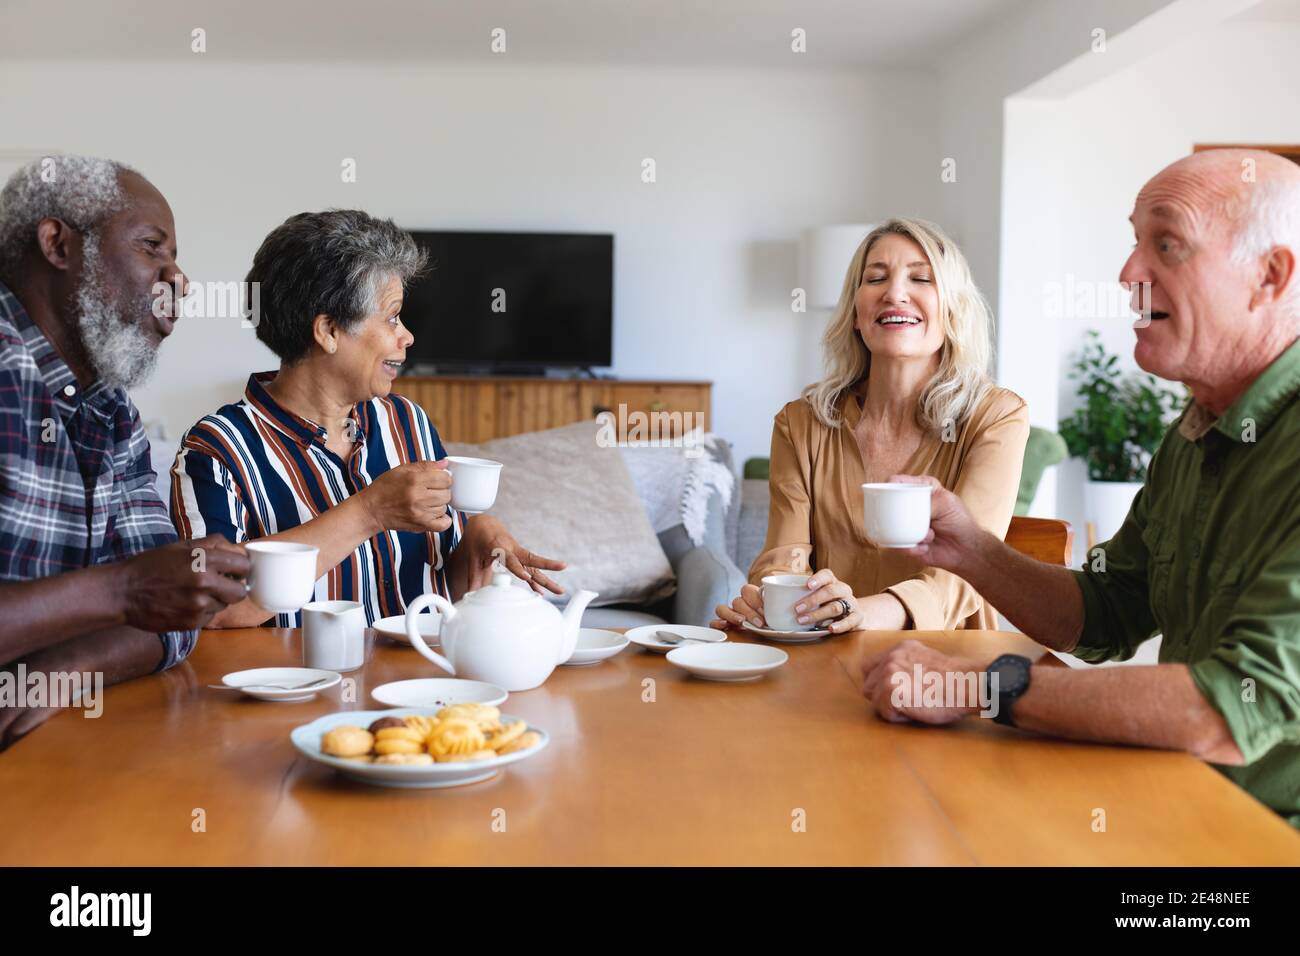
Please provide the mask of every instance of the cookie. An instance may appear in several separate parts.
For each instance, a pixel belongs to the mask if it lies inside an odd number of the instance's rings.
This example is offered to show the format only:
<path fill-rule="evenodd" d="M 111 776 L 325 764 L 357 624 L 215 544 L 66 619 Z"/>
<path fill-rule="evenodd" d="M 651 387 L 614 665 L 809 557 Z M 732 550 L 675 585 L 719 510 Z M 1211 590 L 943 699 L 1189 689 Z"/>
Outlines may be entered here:
<path fill-rule="evenodd" d="M 374 764 L 391 765 L 430 765 L 434 763 L 434 758 L 426 753 L 387 753 L 374 758 Z"/>
<path fill-rule="evenodd" d="M 515 739 L 507 743 L 495 752 L 500 756 L 519 751 L 528 749 L 535 746 L 541 742 L 541 735 L 534 731 L 528 731 Z"/>
<path fill-rule="evenodd" d="M 374 752 L 379 755 L 392 755 L 396 754 L 405 755 L 419 754 L 424 752 L 424 743 L 401 738 L 389 738 L 375 741 Z"/>
<path fill-rule="evenodd" d="M 466 754 L 485 749 L 485 738 L 483 732 L 475 722 L 469 719 L 457 718 L 441 719 L 427 739 L 426 743 L 430 752 L 437 756 L 452 754 Z"/>
<path fill-rule="evenodd" d="M 402 740 L 414 743 L 421 744 L 424 739 L 423 735 L 402 723 L 397 726 L 386 727 L 374 734 L 376 743 L 387 740 Z"/>
<path fill-rule="evenodd" d="M 399 717 L 383 717 L 376 720 L 370 725 L 369 730 L 373 735 L 384 729 L 394 727 L 401 727 L 406 726 L 404 720 Z"/>
<path fill-rule="evenodd" d="M 438 720 L 459 719 L 467 719 L 476 723 L 483 731 L 494 730 L 500 727 L 500 710 L 495 706 L 478 703 L 463 703 L 449 706 L 438 712 Z"/>
<path fill-rule="evenodd" d="M 524 734 L 527 729 L 527 723 L 522 720 L 517 720 L 505 725 L 501 729 L 487 737 L 487 746 L 494 751 L 500 751 L 502 747 Z"/>
<path fill-rule="evenodd" d="M 489 749 L 484 749 L 465 753 L 452 754 L 452 753 L 439 755 L 434 758 L 438 763 L 481 761 L 495 758 L 498 754 L 494 751 Z"/>
<path fill-rule="evenodd" d="M 322 735 L 320 746 L 322 753 L 342 757 L 350 757 L 368 754 L 374 742 L 374 737 L 368 730 L 349 725 L 342 725 L 334 728 Z"/>
<path fill-rule="evenodd" d="M 420 734 L 421 738 L 426 738 L 433 730 L 437 726 L 438 721 L 436 717 L 425 715 L 409 715 L 403 718 L 404 725 Z"/>

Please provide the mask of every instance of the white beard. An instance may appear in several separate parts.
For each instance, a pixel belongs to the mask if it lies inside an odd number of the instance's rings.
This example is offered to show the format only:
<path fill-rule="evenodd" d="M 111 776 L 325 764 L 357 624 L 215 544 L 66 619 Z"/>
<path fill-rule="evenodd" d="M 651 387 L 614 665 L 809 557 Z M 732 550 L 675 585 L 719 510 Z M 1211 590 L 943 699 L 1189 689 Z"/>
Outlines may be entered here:
<path fill-rule="evenodd" d="M 83 243 L 83 277 L 75 299 L 75 307 L 83 346 L 90 362 L 100 381 L 109 386 L 127 389 L 142 383 L 150 376 L 157 362 L 157 348 L 139 323 L 142 315 L 151 314 L 152 300 L 147 296 L 139 303 L 128 305 L 115 301 L 108 290 L 102 268 L 97 235 L 88 232 Z"/>

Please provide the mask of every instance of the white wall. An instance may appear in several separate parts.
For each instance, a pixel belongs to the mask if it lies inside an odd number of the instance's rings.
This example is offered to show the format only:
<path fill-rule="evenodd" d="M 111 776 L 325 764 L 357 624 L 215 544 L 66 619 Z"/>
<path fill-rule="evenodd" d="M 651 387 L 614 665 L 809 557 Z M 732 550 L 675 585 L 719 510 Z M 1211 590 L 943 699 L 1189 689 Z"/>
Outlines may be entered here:
<path fill-rule="evenodd" d="M 0 66 L 0 107 L 8 148 L 87 152 L 125 160 L 143 171 L 169 197 L 177 218 L 182 263 L 193 280 L 242 280 L 257 245 L 269 229 L 294 212 L 336 206 L 360 207 L 409 227 L 613 231 L 616 235 L 615 374 L 714 380 L 714 428 L 736 443 L 739 457 L 768 453 L 771 415 L 817 373 L 822 316 L 791 313 L 798 234 L 805 226 L 938 212 L 934 172 L 914 159 L 937 152 L 936 81 L 926 73 L 890 70 L 878 74 L 593 68 L 239 65 L 197 59 L 151 67 L 121 64 L 8 62 Z M 174 435 L 220 404 L 240 396 L 248 371 L 272 367 L 272 358 L 237 321 L 183 321 L 164 348 L 159 374 L 135 396 L 145 418 L 162 418 Z M 358 182 L 342 184 L 339 165 L 346 156 L 358 160 Z M 639 180 L 644 156 L 657 160 L 658 182 L 648 186 Z"/>
<path fill-rule="evenodd" d="M 963 40 L 943 57 L 940 82 L 941 157 L 956 160 L 957 179 L 941 186 L 943 220 L 965 250 L 978 284 L 995 305 L 1000 305 L 1002 205 L 1004 189 L 1022 189 L 1020 184 L 1003 176 L 1004 104 L 1007 98 L 1062 71 L 1080 60 L 1088 61 L 1093 29 L 1103 29 L 1113 41 L 1140 21 L 1165 8 L 1249 2 L 1241 0 L 1033 0 Z M 931 171 L 938 180 L 940 159 L 936 158 Z"/>
<path fill-rule="evenodd" d="M 1013 105 L 1008 114 L 1009 163 L 1016 154 L 1027 163 L 1034 149 L 1054 151 L 1060 162 L 1039 169 L 1039 191 L 1057 226 L 1040 230 L 1007 249 L 1003 272 L 1022 276 L 1031 297 L 1044 298 L 1046 283 L 1073 283 L 1076 300 L 1055 323 L 1036 315 L 1045 343 L 1055 341 L 1055 363 L 1033 362 L 1031 342 L 1020 374 L 1033 375 L 1040 389 L 1055 388 L 1059 418 L 1076 408 L 1075 384 L 1065 376 L 1089 328 L 1096 328 L 1126 370 L 1134 370 L 1132 314 L 1121 308 L 1089 310 L 1086 289 L 1114 283 L 1134 241 L 1128 217 L 1140 186 L 1167 164 L 1189 154 L 1196 143 L 1300 143 L 1300 116 L 1295 109 L 1295 91 L 1300 88 L 1300 60 L 1293 55 L 1300 41 L 1300 23 L 1226 22 L 1179 42 L 1062 100 Z M 1078 555 L 1082 556 L 1084 513 L 1082 491 L 1085 472 L 1081 462 L 1073 461 L 1059 469 L 1055 512 L 1075 524 Z M 1033 222 L 1010 214 L 1008 229 L 1015 229 L 1014 221 Z"/>

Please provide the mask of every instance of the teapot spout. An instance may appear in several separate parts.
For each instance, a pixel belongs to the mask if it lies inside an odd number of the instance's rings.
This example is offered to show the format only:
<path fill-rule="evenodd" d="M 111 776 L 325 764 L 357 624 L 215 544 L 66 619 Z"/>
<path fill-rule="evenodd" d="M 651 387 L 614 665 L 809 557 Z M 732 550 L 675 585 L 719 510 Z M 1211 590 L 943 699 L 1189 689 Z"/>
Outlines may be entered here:
<path fill-rule="evenodd" d="M 580 590 L 574 593 L 562 614 L 562 640 L 557 664 L 562 664 L 572 656 L 576 648 L 582 614 L 593 600 L 598 596 L 597 592 L 586 590 Z"/>

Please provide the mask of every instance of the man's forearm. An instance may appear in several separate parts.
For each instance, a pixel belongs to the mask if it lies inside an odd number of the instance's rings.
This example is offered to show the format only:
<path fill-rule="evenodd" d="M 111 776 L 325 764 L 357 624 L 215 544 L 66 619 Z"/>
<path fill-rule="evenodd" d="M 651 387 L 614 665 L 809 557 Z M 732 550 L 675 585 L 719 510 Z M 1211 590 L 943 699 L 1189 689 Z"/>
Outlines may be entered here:
<path fill-rule="evenodd" d="M 119 626 L 83 635 L 39 650 L 21 659 L 28 672 L 102 672 L 107 686 L 152 673 L 163 659 L 163 646 L 159 635 L 127 626 Z M 16 661 L 5 666 L 7 670 L 16 666 Z"/>
<path fill-rule="evenodd" d="M 93 698 L 86 698 L 84 683 L 80 704 L 91 709 L 86 716 L 100 716 L 103 706 L 98 689 L 153 672 L 163 659 L 163 645 L 158 635 L 126 626 L 121 626 L 83 635 L 39 650 L 20 660 L 10 662 L 0 669 L 14 674 L 21 665 L 29 676 L 35 673 L 46 674 L 46 687 L 60 686 L 59 675 L 84 674 L 102 674 L 101 680 L 91 682 L 96 689 Z M 62 707 L 74 702 L 62 699 L 50 699 L 44 703 L 0 708 L 0 751 L 4 750 L 39 726 Z"/>
<path fill-rule="evenodd" d="M 58 645 L 72 638 L 121 625 L 124 618 L 113 565 L 103 565 L 32 580 L 0 583 L 0 605 L 5 609 L 0 618 L 0 664 L 19 659 L 45 648 Z"/>
<path fill-rule="evenodd" d="M 1029 690 L 1013 704 L 1014 724 L 1025 729 L 1067 738 L 1184 751 L 1209 762 L 1240 766 L 1244 760 L 1223 719 L 1194 684 L 1187 666 L 1180 664 L 1113 667 L 1085 670 L 1034 666 Z"/>
<path fill-rule="evenodd" d="M 1015 551 L 993 535 L 986 532 L 961 568 L 952 570 L 969 583 L 1002 614 L 1023 632 L 1042 644 L 1055 650 L 1070 651 L 1078 644 L 1084 622 L 1083 594 L 1072 574 L 1065 568 L 1041 562 Z"/>

